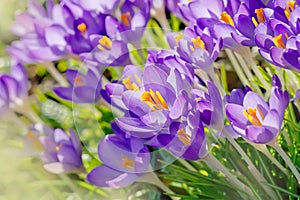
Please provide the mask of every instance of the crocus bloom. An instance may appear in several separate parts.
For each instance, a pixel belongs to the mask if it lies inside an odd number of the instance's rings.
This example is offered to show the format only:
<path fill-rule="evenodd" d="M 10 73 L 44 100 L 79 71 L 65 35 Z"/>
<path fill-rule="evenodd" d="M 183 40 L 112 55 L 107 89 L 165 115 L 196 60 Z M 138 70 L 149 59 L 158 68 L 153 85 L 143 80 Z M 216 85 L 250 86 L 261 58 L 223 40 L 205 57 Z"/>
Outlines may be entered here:
<path fill-rule="evenodd" d="M 291 3 L 286 2 L 285 19 L 280 18 L 277 16 L 283 16 L 277 13 L 278 9 L 274 11 L 269 20 L 263 23 L 261 23 L 257 26 L 256 31 L 255 39 L 260 53 L 266 60 L 275 65 L 285 68 L 300 71 L 300 64 L 298 60 L 300 56 L 298 48 L 299 38 L 299 32 L 298 21 L 300 14 L 300 8 L 296 6 L 296 2 L 292 1 Z M 278 10 L 283 12 L 281 8 Z"/>
<path fill-rule="evenodd" d="M 150 138 L 157 134 L 162 130 L 170 125 L 170 120 L 177 120 L 186 115 L 189 109 L 187 109 L 189 100 L 187 91 L 191 90 L 192 84 L 188 78 L 182 74 L 180 74 L 178 70 L 174 68 L 167 72 L 156 66 L 147 66 L 144 71 L 144 75 L 142 80 L 143 86 L 140 90 L 136 91 L 129 90 L 123 93 L 122 100 L 130 112 L 129 115 L 115 119 L 119 127 L 128 134 L 140 138 Z"/>
<path fill-rule="evenodd" d="M 35 125 L 31 131 L 36 131 L 45 135 L 39 136 L 39 141 L 44 151 L 41 154 L 42 161 L 44 162 L 44 168 L 49 172 L 58 174 L 59 173 L 82 171 L 84 171 L 81 155 L 82 151 L 81 143 L 76 133 L 70 128 L 69 133 L 68 133 L 60 129 L 56 129 L 54 130 L 48 127 L 42 127 L 39 125 Z M 32 132 L 28 134 L 33 134 Z"/>
<path fill-rule="evenodd" d="M 20 37 L 20 40 L 14 41 L 10 47 L 8 47 L 8 52 L 16 59 L 20 62 L 33 63 L 57 60 L 63 57 L 71 54 L 70 48 L 65 40 L 65 36 L 69 33 L 66 31 L 66 27 L 69 21 L 64 21 L 64 19 L 69 19 L 71 15 L 70 11 L 65 7 L 59 4 L 54 5 L 53 1 L 49 0 L 46 5 L 46 10 L 42 5 L 35 1 L 30 1 L 28 5 L 28 11 L 21 13 L 16 16 L 16 20 L 12 27 L 12 32 L 16 35 Z M 57 16 L 61 16 L 62 15 L 66 18 L 57 18 Z"/>
<path fill-rule="evenodd" d="M 268 103 L 263 100 L 259 95 L 251 91 L 247 92 L 244 98 L 242 105 L 231 103 L 226 104 L 226 114 L 229 120 L 234 131 L 244 138 L 254 143 L 266 144 L 272 141 L 277 138 L 278 133 L 280 132 L 285 110 L 289 102 L 289 95 L 287 91 L 283 92 L 281 88 L 281 84 L 277 76 L 274 75 L 272 85 L 273 85 L 270 98 Z"/>
<path fill-rule="evenodd" d="M 222 100 L 221 96 L 217 88 L 212 82 L 208 82 L 208 94 L 204 92 L 197 89 L 193 89 L 191 92 L 192 99 L 196 102 L 196 110 L 198 110 L 201 114 L 200 113 L 200 118 L 204 124 L 213 128 L 219 131 L 221 131 L 223 127 L 224 123 L 223 103 Z"/>
<path fill-rule="evenodd" d="M 169 43 L 172 48 L 175 48 L 179 56 L 184 60 L 194 65 L 194 67 L 199 68 L 206 69 L 211 66 L 211 65 L 215 60 L 217 58 L 222 47 L 222 39 L 214 40 L 208 28 L 202 30 L 197 26 L 193 26 L 195 27 L 189 28 L 189 27 L 184 30 L 184 34 L 180 33 L 176 35 L 173 34 L 169 35 L 168 40 Z"/>
<path fill-rule="evenodd" d="M 82 73 L 77 70 L 72 69 L 68 69 L 66 73 L 66 76 L 70 85 L 70 87 L 60 87 L 54 88 L 54 92 L 60 97 L 64 99 L 78 103 L 94 103 L 100 98 L 101 82 L 100 71 L 95 68 L 92 69 L 88 69 L 86 74 Z"/>
<path fill-rule="evenodd" d="M 14 66 L 13 66 L 11 70 L 11 74 L 10 75 L 6 74 L 0 75 L 0 113 L 6 111 L 8 108 L 15 109 L 22 106 L 27 95 L 28 84 L 27 81 L 27 75 L 25 69 L 22 64 L 18 64 Z"/>
<path fill-rule="evenodd" d="M 101 93 L 104 99 L 113 106 L 117 107 L 118 108 L 122 111 L 124 112 L 128 112 L 128 110 L 124 103 L 123 104 L 122 97 L 123 93 L 128 90 L 135 91 L 141 90 L 140 89 L 142 84 L 141 79 L 143 78 L 143 74 L 141 69 L 133 65 L 128 65 L 124 68 L 122 76 L 119 81 L 115 81 L 111 83 L 107 83 L 105 86 L 105 89 L 101 90 Z"/>
<path fill-rule="evenodd" d="M 99 143 L 98 150 L 99 157 L 103 164 L 103 165 L 97 167 L 90 172 L 87 176 L 87 180 L 91 183 L 97 186 L 102 187 L 109 187 L 116 188 L 127 187 L 139 178 L 149 170 L 150 164 L 150 154 L 148 148 L 144 145 L 142 140 L 135 138 L 126 138 L 121 134 L 112 134 L 107 136 Z"/>
<path fill-rule="evenodd" d="M 120 39 L 127 43 L 131 43 L 135 45 L 139 44 L 145 28 L 147 24 L 150 17 L 150 1 L 146 0 L 138 1 L 132 1 L 126 0 L 121 7 L 121 22 L 113 17 L 106 17 L 106 29 L 109 35 L 110 35 L 114 38 Z"/>
<path fill-rule="evenodd" d="M 200 111 L 192 112 L 187 114 L 187 122 L 173 122 L 170 126 L 169 133 L 165 134 L 163 133 L 158 135 L 156 139 L 163 148 L 165 148 L 177 157 L 179 157 L 190 160 L 198 160 L 206 156 L 208 152 L 207 147 L 205 135 L 202 123 L 200 119 Z"/>

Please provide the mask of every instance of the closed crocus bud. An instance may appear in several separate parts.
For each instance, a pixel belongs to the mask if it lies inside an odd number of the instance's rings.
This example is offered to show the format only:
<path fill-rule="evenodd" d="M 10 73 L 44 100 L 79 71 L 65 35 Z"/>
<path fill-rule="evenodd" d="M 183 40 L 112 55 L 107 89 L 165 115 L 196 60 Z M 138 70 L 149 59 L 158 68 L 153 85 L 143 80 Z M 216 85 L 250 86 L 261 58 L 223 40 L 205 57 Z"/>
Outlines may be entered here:
<path fill-rule="evenodd" d="M 25 98 L 26 98 L 27 94 L 28 85 L 27 82 L 27 75 L 24 66 L 20 64 L 19 64 L 12 67 L 11 74 L 6 74 L 0 75 L 0 113 L 5 111 L 10 108 L 11 109 L 15 109 L 17 110 L 23 106 Z"/>

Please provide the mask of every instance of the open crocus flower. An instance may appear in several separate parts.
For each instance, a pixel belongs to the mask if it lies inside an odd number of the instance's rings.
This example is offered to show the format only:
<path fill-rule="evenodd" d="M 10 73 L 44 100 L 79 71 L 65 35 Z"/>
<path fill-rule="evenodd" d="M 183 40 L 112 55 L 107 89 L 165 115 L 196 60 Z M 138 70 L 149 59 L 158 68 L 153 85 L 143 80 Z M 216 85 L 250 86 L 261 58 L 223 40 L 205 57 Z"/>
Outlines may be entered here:
<path fill-rule="evenodd" d="M 67 8 L 59 4 L 54 4 L 54 1 L 48 0 L 45 9 L 42 5 L 35 1 L 29 1 L 28 8 L 28 12 L 23 12 L 16 15 L 16 20 L 11 29 L 14 34 L 20 37 L 20 40 L 14 41 L 11 46 L 8 47 L 8 52 L 16 59 L 20 62 L 33 63 L 57 60 L 72 53 L 65 39 L 65 37 L 68 33 L 66 28 L 69 22 L 64 20 L 71 18 L 72 14 Z M 63 15 L 64 18 L 57 17 Z"/>
<path fill-rule="evenodd" d="M 74 10 L 79 7 L 81 7 L 88 11 L 95 11 L 98 13 L 108 14 L 112 14 L 115 10 L 120 1 L 120 0 L 103 1 L 101 0 L 62 0 L 60 1 L 69 6 L 71 5 L 69 4 L 73 4 L 74 9 Z M 75 8 L 74 6 L 75 4 L 76 6 Z"/>
<path fill-rule="evenodd" d="M 55 174 L 73 172 L 84 172 L 85 170 L 83 166 L 81 155 L 82 151 L 81 143 L 76 133 L 71 129 L 70 129 L 68 133 L 60 129 L 54 129 L 37 124 L 32 127 L 27 137 L 32 137 L 35 133 L 44 134 L 38 137 L 40 143 L 42 148 L 41 158 L 44 163 L 44 168 L 48 171 Z"/>
<path fill-rule="evenodd" d="M 282 2 L 278 1 L 275 6 L 276 6 L 269 17 L 269 19 L 266 15 L 267 21 L 259 24 L 258 25 L 255 31 L 256 32 L 255 39 L 256 43 L 259 48 L 259 52 L 266 60 L 275 65 L 283 68 L 295 70 L 300 71 L 300 64 L 298 60 L 300 56 L 298 45 L 300 40 L 299 36 L 299 32 L 298 21 L 300 14 L 300 9 L 296 1 L 292 1 Z"/>
<path fill-rule="evenodd" d="M 110 35 L 114 38 L 118 38 L 127 43 L 131 43 L 135 45 L 139 44 L 145 28 L 147 24 L 150 17 L 150 1 L 147 0 L 135 1 L 126 0 L 121 7 L 121 17 L 120 21 L 113 17 L 107 17 L 106 22 L 106 29 L 109 35 Z"/>
<path fill-rule="evenodd" d="M 107 83 L 105 86 L 105 89 L 101 90 L 101 93 L 104 99 L 113 106 L 118 108 L 122 111 L 124 112 L 128 112 L 127 108 L 124 104 L 122 100 L 122 96 L 124 92 L 128 90 L 133 91 L 139 91 L 141 87 L 141 80 L 143 77 L 143 73 L 141 69 L 133 65 L 128 65 L 124 68 L 122 77 L 119 81 L 115 81 L 111 83 Z"/>
<path fill-rule="evenodd" d="M 211 65 L 215 60 L 217 58 L 222 47 L 222 39 L 214 40 L 208 28 L 204 28 L 204 30 L 202 30 L 196 25 L 190 29 L 189 27 L 184 30 L 184 34 L 180 33 L 176 35 L 172 34 L 168 35 L 168 41 L 171 47 L 176 49 L 177 52 L 182 59 L 194 65 L 194 67 L 199 68 L 206 69 L 211 66 Z"/>
<path fill-rule="evenodd" d="M 256 143 L 265 144 L 270 142 L 277 138 L 278 133 L 280 132 L 285 110 L 289 102 L 289 95 L 287 91 L 283 92 L 281 88 L 281 84 L 277 76 L 273 75 L 273 86 L 270 98 L 268 103 L 263 100 L 259 95 L 251 91 L 247 92 L 244 98 L 242 105 L 231 103 L 226 104 L 226 114 L 229 120 L 234 131 L 244 138 L 252 142 Z"/>
<path fill-rule="evenodd" d="M 138 179 L 144 174 L 149 171 L 150 167 L 150 154 L 148 148 L 144 145 L 142 140 L 135 138 L 126 138 L 121 134 L 117 133 L 106 136 L 105 139 L 100 142 L 98 148 L 99 159 L 103 162 L 103 165 L 95 168 L 87 175 L 87 180 L 91 183 L 97 186 L 102 187 L 108 187 L 117 188 L 126 187 L 130 185 Z"/>
<path fill-rule="evenodd" d="M 130 112 L 129 115 L 115 119 L 118 125 L 125 133 L 140 138 L 149 138 L 154 136 L 160 132 L 169 127 L 171 120 L 178 120 L 187 114 L 189 102 L 188 93 L 192 86 L 192 84 L 186 76 L 174 68 L 164 72 L 161 68 L 154 66 L 147 66 L 145 69 L 142 81 L 143 87 L 138 91 L 129 90 L 123 93 L 122 98 L 123 102 Z"/>
<path fill-rule="evenodd" d="M 28 85 L 27 80 L 27 75 L 25 69 L 22 64 L 18 64 L 14 66 L 13 66 L 11 70 L 11 74 L 10 75 L 6 74 L 0 75 L 0 113 L 5 111 L 10 108 L 12 109 L 16 109 L 16 110 L 20 107 L 22 107 L 24 102 L 24 98 L 26 98 L 27 94 Z"/>
<path fill-rule="evenodd" d="M 100 98 L 101 82 L 101 74 L 99 70 L 95 68 L 91 69 L 88 69 L 86 74 L 81 73 L 77 70 L 72 69 L 68 69 L 66 73 L 66 76 L 71 86 L 69 87 L 60 87 L 54 88 L 54 92 L 60 97 L 66 100 L 72 101 L 78 103 L 94 103 Z"/>

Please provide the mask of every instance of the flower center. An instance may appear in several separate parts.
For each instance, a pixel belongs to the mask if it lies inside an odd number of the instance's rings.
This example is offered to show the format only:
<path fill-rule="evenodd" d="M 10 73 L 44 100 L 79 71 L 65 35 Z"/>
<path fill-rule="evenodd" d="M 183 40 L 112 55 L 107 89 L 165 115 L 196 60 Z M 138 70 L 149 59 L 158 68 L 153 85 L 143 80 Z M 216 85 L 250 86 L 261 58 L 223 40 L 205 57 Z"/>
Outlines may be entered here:
<path fill-rule="evenodd" d="M 130 26 L 131 24 L 132 18 L 129 12 L 125 12 L 127 13 L 123 13 L 121 16 L 121 19 L 122 23 L 126 26 Z"/>
<path fill-rule="evenodd" d="M 61 149 L 62 145 L 61 143 L 59 146 L 58 144 L 55 148 L 57 152 Z"/>
<path fill-rule="evenodd" d="M 287 4 L 286 8 L 284 12 L 287 19 L 290 20 L 290 16 L 292 11 L 294 10 L 295 6 L 295 1 L 288 1 Z"/>
<path fill-rule="evenodd" d="M 100 40 L 99 38 L 99 42 L 98 40 L 99 44 L 97 46 L 99 49 L 103 51 L 107 49 L 111 49 L 112 47 L 112 41 L 107 36 L 103 36 Z"/>
<path fill-rule="evenodd" d="M 123 80 L 122 82 L 128 90 L 140 91 L 140 89 L 137 85 L 136 83 L 132 82 L 130 77 L 128 77 L 124 79 Z M 141 82 L 138 76 L 135 75 L 135 78 L 138 84 L 142 83 Z"/>
<path fill-rule="evenodd" d="M 86 33 L 87 29 L 87 27 L 85 23 L 82 23 L 78 25 L 77 28 L 81 33 L 83 35 Z"/>
<path fill-rule="evenodd" d="M 128 157 L 124 155 L 120 155 L 122 156 L 122 161 L 121 166 L 125 168 L 125 169 L 132 170 L 134 169 L 135 165 L 134 161 Z"/>
<path fill-rule="evenodd" d="M 257 108 L 248 108 L 247 110 L 243 110 L 243 113 L 244 115 L 249 121 L 252 125 L 261 126 L 262 126 L 262 124 L 257 116 L 256 112 L 258 111 L 259 115 L 260 115 L 262 120 L 264 120 L 264 116 L 259 107 L 255 107 Z"/>
<path fill-rule="evenodd" d="M 257 18 L 257 20 L 253 17 L 252 16 L 252 21 L 255 26 L 257 27 L 259 23 L 267 21 L 266 20 L 266 19 L 264 15 L 263 8 L 258 8 L 260 9 L 255 9 L 255 13 Z"/>
<path fill-rule="evenodd" d="M 85 78 L 81 76 L 75 76 L 77 77 L 73 78 L 73 82 L 75 85 L 82 86 L 84 84 Z"/>
<path fill-rule="evenodd" d="M 147 91 L 142 94 L 140 99 L 144 102 L 154 111 L 163 109 L 167 110 L 168 108 L 168 106 L 159 91 L 156 91 L 155 94 L 151 88 L 149 92 Z"/>
<path fill-rule="evenodd" d="M 232 17 L 225 11 L 221 14 L 220 19 L 220 20 L 224 22 L 233 26 L 234 26 L 234 23 Z"/>
<path fill-rule="evenodd" d="M 191 40 L 193 44 L 194 45 L 190 45 L 190 49 L 193 51 L 195 51 L 195 48 L 200 48 L 204 50 L 206 50 L 206 47 L 204 42 L 201 38 L 200 36 L 195 37 L 197 38 L 192 38 Z"/>
<path fill-rule="evenodd" d="M 177 136 L 180 141 L 186 146 L 189 146 L 191 143 L 191 136 L 185 132 L 183 128 L 179 129 L 177 132 Z"/>
<path fill-rule="evenodd" d="M 283 41 L 282 38 L 282 34 L 278 34 L 280 35 L 274 37 L 273 40 L 274 43 L 276 47 L 284 49 L 286 48 L 286 46 Z M 287 38 L 287 35 L 286 36 Z"/>

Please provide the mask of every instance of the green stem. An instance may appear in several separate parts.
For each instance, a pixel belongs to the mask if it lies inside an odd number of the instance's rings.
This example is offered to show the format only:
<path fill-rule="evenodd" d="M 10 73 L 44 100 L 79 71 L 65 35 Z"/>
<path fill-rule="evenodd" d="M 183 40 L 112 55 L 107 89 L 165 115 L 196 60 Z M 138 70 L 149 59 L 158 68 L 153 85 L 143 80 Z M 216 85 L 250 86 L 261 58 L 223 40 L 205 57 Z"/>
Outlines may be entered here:
<path fill-rule="evenodd" d="M 226 54 L 227 54 L 230 61 L 232 65 L 232 66 L 237 74 L 239 78 L 244 86 L 249 85 L 250 85 L 249 81 L 248 80 L 243 72 L 240 67 L 232 51 L 228 49 L 225 49 Z"/>
<path fill-rule="evenodd" d="M 258 150 L 260 151 L 272 162 L 286 175 L 288 176 L 288 172 L 286 168 L 282 166 L 280 162 L 274 158 L 268 150 L 266 146 L 267 145 L 261 144 L 257 144 L 249 143 Z"/>
<path fill-rule="evenodd" d="M 62 86 L 67 86 L 69 85 L 65 78 L 61 75 L 61 73 L 57 70 L 52 62 L 44 62 L 46 63 L 42 63 L 42 64 L 47 70 L 56 81 Z"/>
<path fill-rule="evenodd" d="M 224 128 L 222 131 L 222 132 L 226 137 L 228 140 L 239 153 L 245 161 L 247 164 L 249 169 L 252 173 L 255 178 L 256 176 L 256 178 L 261 185 L 268 194 L 272 194 L 273 198 L 275 195 L 274 191 L 270 189 L 270 188 L 265 185 L 264 185 L 260 182 L 267 182 L 266 180 L 260 173 L 252 162 L 248 156 L 240 146 L 230 135 Z"/>
<path fill-rule="evenodd" d="M 293 173 L 298 182 L 299 185 L 300 183 L 300 175 L 296 168 L 291 160 L 285 152 L 279 145 L 277 141 L 276 141 L 272 143 L 269 143 L 269 145 L 275 149 L 280 155 L 289 167 Z"/>
<path fill-rule="evenodd" d="M 208 68 L 207 73 L 208 75 L 216 86 L 221 94 L 222 97 L 225 96 L 226 92 L 225 94 L 225 91 L 222 86 L 220 82 L 216 77 L 216 75 L 214 71 L 214 67 L 212 66 Z"/>
<path fill-rule="evenodd" d="M 229 171 L 222 163 L 211 154 L 209 153 L 207 156 L 202 159 L 202 160 L 206 162 L 209 166 L 210 167 L 216 171 L 223 173 L 225 177 L 226 177 L 228 181 L 236 187 L 238 187 L 241 191 L 245 191 L 247 193 L 251 196 L 253 197 L 253 195 L 250 189 L 243 183 L 239 180 L 232 174 Z M 244 194 L 240 194 L 243 195 L 244 197 Z"/>
<path fill-rule="evenodd" d="M 155 172 L 150 172 L 145 174 L 142 177 L 136 181 L 141 182 L 149 183 L 155 185 L 165 192 L 169 194 L 176 194 L 171 190 L 162 182 L 161 181 L 157 176 Z M 175 200 L 177 198 L 171 198 Z"/>

